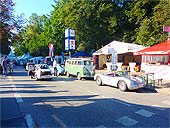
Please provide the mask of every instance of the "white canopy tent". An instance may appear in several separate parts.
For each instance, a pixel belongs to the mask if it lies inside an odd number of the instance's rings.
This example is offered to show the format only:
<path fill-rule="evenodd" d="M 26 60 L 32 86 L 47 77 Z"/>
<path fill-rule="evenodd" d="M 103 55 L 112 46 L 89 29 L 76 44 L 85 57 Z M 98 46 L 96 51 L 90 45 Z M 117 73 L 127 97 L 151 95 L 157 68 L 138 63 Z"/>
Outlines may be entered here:
<path fill-rule="evenodd" d="M 12 50 L 11 48 L 11 50 L 7 57 L 7 60 L 18 61 L 18 59 L 14 54 Z"/>
<path fill-rule="evenodd" d="M 24 56 L 24 59 L 28 59 L 32 58 L 32 55 L 31 57 L 30 52 L 26 52 L 28 53 Z"/>
<path fill-rule="evenodd" d="M 117 54 L 122 54 L 130 52 L 134 53 L 132 52 L 136 52 L 145 48 L 147 47 L 143 47 L 145 46 L 135 44 L 122 42 L 117 41 L 113 41 L 107 45 L 104 46 L 104 47 L 93 53 L 93 55 L 110 54 L 105 52 L 105 51 L 108 47 L 108 46 L 115 49 L 117 52 Z"/>
<path fill-rule="evenodd" d="M 143 47 L 145 46 L 129 43 L 128 43 L 117 41 L 115 41 L 115 40 L 110 43 L 106 45 L 102 48 L 93 53 L 93 55 L 95 58 L 96 66 L 100 68 L 103 68 L 106 64 L 107 63 L 112 62 L 110 61 L 111 59 L 111 55 L 108 51 L 108 47 L 114 49 L 116 52 L 117 50 L 117 62 L 120 62 L 118 63 L 116 64 L 118 65 L 120 64 L 119 68 L 122 64 L 126 64 L 124 65 L 130 64 L 130 62 L 138 62 L 139 64 L 141 61 L 140 56 L 137 57 L 133 56 L 133 53 L 143 49 L 147 47 Z M 120 68 L 118 69 L 121 70 Z M 135 64 L 136 65 L 135 63 L 133 65 Z"/>

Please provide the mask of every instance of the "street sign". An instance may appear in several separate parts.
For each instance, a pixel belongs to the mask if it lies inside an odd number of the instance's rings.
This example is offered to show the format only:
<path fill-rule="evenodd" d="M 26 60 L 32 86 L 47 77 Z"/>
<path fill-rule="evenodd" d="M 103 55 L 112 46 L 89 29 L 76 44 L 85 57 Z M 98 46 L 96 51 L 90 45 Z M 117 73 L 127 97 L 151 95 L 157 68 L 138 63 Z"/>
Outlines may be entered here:
<path fill-rule="evenodd" d="M 102 52 L 104 53 L 102 54 L 112 54 L 117 53 L 117 51 L 109 45 L 107 47 L 103 48 Z"/>
<path fill-rule="evenodd" d="M 72 50 L 75 50 L 75 39 L 71 39 L 67 38 L 69 39 L 65 39 L 65 50 L 70 50 L 68 51 Z"/>
<path fill-rule="evenodd" d="M 69 29 L 65 29 L 65 38 L 75 38 L 75 29 L 67 28 Z"/>
<path fill-rule="evenodd" d="M 69 44 L 70 42 L 70 48 L 71 50 L 75 50 L 75 40 L 74 39 L 70 39 Z"/>
<path fill-rule="evenodd" d="M 163 31 L 168 32 L 170 32 L 170 26 L 163 26 Z"/>

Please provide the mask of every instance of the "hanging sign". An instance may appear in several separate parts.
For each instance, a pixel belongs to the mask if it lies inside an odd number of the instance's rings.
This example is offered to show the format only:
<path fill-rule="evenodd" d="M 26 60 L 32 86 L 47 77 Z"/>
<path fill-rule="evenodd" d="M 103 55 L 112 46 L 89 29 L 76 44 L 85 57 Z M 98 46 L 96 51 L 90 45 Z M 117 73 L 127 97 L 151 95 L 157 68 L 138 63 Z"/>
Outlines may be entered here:
<path fill-rule="evenodd" d="M 102 53 L 105 54 L 110 54 L 117 53 L 117 51 L 115 49 L 108 45 L 107 47 L 103 48 Z"/>
<path fill-rule="evenodd" d="M 75 39 L 65 39 L 65 50 L 75 50 Z"/>
<path fill-rule="evenodd" d="M 53 54 L 54 44 L 49 44 L 49 56 L 52 57 L 53 57 Z"/>
<path fill-rule="evenodd" d="M 75 29 L 67 28 L 69 29 L 65 29 L 65 38 L 75 38 Z"/>

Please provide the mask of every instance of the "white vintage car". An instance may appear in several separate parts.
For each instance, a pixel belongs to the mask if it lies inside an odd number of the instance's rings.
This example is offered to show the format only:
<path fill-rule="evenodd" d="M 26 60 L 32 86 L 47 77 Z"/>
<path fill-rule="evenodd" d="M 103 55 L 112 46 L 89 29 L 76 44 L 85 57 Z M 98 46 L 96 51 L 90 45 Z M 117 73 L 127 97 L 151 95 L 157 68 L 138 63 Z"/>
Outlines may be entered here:
<path fill-rule="evenodd" d="M 143 79 L 136 77 L 125 75 L 120 75 L 116 73 L 112 73 L 104 74 L 98 73 L 100 74 L 95 74 L 94 79 L 98 85 L 108 85 L 116 87 L 118 87 L 121 91 L 132 90 L 144 87 L 145 85 L 145 81 Z"/>
<path fill-rule="evenodd" d="M 47 79 L 51 80 L 52 78 L 52 74 L 48 65 L 46 64 L 37 64 L 35 65 L 34 65 L 33 69 L 29 70 L 28 72 L 28 76 L 31 76 L 31 78 L 35 78 L 37 80 L 43 79 Z"/>

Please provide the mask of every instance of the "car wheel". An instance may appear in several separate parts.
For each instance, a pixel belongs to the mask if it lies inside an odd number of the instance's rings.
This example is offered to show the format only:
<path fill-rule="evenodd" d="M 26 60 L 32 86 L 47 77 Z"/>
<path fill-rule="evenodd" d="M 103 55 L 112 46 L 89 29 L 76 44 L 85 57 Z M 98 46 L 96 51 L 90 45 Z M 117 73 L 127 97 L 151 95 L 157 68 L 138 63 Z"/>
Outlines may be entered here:
<path fill-rule="evenodd" d="M 118 86 L 121 91 L 126 91 L 127 89 L 127 85 L 125 81 L 121 80 L 118 82 Z"/>
<path fill-rule="evenodd" d="M 100 77 L 98 76 L 96 79 L 96 81 L 97 85 L 101 86 L 102 85 L 102 81 Z"/>
<path fill-rule="evenodd" d="M 69 77 L 70 77 L 70 76 L 69 72 L 66 72 L 66 76 Z"/>
<path fill-rule="evenodd" d="M 81 80 L 81 74 L 79 72 L 77 75 L 77 79 L 80 80 Z"/>

